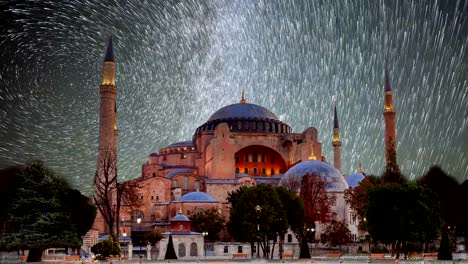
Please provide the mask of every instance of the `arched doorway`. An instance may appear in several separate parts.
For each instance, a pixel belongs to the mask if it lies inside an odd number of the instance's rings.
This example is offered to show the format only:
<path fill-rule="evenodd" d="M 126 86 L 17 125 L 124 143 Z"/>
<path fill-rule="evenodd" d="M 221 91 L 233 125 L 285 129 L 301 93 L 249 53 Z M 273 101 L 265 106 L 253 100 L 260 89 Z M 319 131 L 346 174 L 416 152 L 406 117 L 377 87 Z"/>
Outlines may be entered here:
<path fill-rule="evenodd" d="M 235 162 L 236 174 L 239 171 L 252 176 L 261 176 L 270 177 L 275 175 L 284 173 L 287 169 L 286 163 L 282 156 L 278 152 L 271 148 L 263 146 L 257 145 L 252 145 L 241 149 L 235 153 Z"/>

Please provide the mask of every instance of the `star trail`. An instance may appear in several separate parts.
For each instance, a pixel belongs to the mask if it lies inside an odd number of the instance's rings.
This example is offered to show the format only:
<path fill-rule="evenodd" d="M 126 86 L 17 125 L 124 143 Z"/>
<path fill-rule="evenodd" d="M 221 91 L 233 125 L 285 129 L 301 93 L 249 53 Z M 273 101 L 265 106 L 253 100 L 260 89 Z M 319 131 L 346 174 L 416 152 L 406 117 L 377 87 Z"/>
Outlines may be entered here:
<path fill-rule="evenodd" d="M 344 175 L 355 172 L 361 160 L 365 173 L 380 174 L 384 167 L 384 121 L 383 117 L 384 73 L 386 63 L 390 66 L 394 105 L 397 115 L 397 143 L 398 161 L 402 171 L 409 178 L 421 177 L 432 165 L 438 165 L 460 181 L 468 178 L 468 1 L 387 0 L 333 1 L 285 0 L 147 1 L 136 0 L 118 1 L 0 1 L 0 168 L 39 158 L 68 179 L 73 186 L 90 195 L 97 157 L 99 94 L 102 62 L 109 34 L 113 35 L 117 69 L 119 147 L 119 178 L 131 179 L 140 175 L 141 167 L 150 153 L 177 141 L 190 140 L 196 128 L 203 123 L 219 108 L 239 101 L 241 91 L 245 90 L 247 102 L 265 106 L 299 133 L 311 126 L 318 128 L 323 153 L 329 161 L 333 160 L 332 146 L 333 106 L 337 105 L 342 141 L 342 166 Z"/>

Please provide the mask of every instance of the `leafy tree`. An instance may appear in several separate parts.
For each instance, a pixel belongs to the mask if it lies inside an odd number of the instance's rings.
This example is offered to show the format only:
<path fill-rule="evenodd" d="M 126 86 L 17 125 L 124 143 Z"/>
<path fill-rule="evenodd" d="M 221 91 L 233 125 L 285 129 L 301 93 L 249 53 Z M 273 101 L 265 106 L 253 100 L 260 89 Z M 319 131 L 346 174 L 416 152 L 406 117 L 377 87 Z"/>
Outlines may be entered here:
<path fill-rule="evenodd" d="M 343 222 L 333 220 L 332 222 L 327 225 L 324 234 L 323 238 L 322 243 L 327 243 L 333 247 L 338 246 L 341 248 L 342 245 L 345 245 L 351 242 L 351 233 L 346 224 Z"/>
<path fill-rule="evenodd" d="M 425 241 L 433 239 L 437 236 L 440 224 L 440 217 L 435 195 L 428 189 L 423 188 L 413 183 L 401 184 L 392 183 L 372 188 L 369 193 L 369 201 L 366 214 L 368 232 L 374 240 L 392 244 L 392 248 L 396 247 L 394 253 L 398 259 L 400 255 L 400 251 L 407 255 L 406 245 L 408 241 Z"/>
<path fill-rule="evenodd" d="M 176 255 L 173 242 L 172 235 L 171 236 L 170 234 L 165 256 L 164 260 L 165 259 L 177 259 L 177 255 Z"/>
<path fill-rule="evenodd" d="M 116 256 L 120 255 L 120 248 L 118 243 L 111 240 L 106 240 L 99 242 L 92 247 L 91 250 L 100 259 L 104 259 L 112 256 Z"/>
<path fill-rule="evenodd" d="M 218 240 L 219 236 L 219 232 L 224 229 L 225 221 L 223 216 L 214 208 L 210 208 L 210 209 L 192 214 L 190 218 L 192 225 L 192 230 L 199 232 L 208 232 L 207 240 L 214 241 Z"/>
<path fill-rule="evenodd" d="M 406 178 L 401 174 L 397 161 L 395 143 L 394 139 L 390 139 L 388 156 L 386 158 L 386 165 L 384 173 L 382 176 L 382 179 L 384 183 L 396 183 L 401 184 L 405 182 L 406 182 Z"/>
<path fill-rule="evenodd" d="M 358 219 L 358 229 L 363 232 L 366 231 L 366 215 L 367 207 L 369 199 L 369 191 L 374 187 L 381 185 L 381 178 L 373 175 L 368 175 L 361 181 L 359 185 L 351 189 L 347 189 L 345 192 L 345 199 L 347 203 L 356 215 Z"/>
<path fill-rule="evenodd" d="M 36 262 L 41 260 L 43 249 L 54 247 L 69 247 L 76 248 L 81 246 L 81 240 L 80 235 L 87 232 L 92 221 L 93 206 L 88 203 L 87 199 L 75 190 L 71 189 L 65 181 L 57 176 L 40 161 L 35 161 L 24 166 L 7 169 L 1 172 L 0 178 L 14 176 L 14 178 L 4 182 L 9 182 L 11 190 L 3 194 L 8 202 L 1 214 L 4 230 L 0 237 L 0 249 L 7 250 L 29 249 L 28 261 Z M 80 209 L 91 214 L 91 218 L 74 219 Z"/>
<path fill-rule="evenodd" d="M 231 204 L 230 218 L 227 226 L 230 233 L 237 241 L 250 242 L 253 248 L 255 242 L 259 243 L 264 256 L 270 257 L 270 247 L 269 241 L 273 240 L 273 246 L 271 249 L 274 249 L 277 236 L 289 227 L 285 209 L 275 188 L 271 186 L 261 184 L 251 188 L 242 187 L 235 192 L 231 192 L 228 196 L 228 200 Z"/>

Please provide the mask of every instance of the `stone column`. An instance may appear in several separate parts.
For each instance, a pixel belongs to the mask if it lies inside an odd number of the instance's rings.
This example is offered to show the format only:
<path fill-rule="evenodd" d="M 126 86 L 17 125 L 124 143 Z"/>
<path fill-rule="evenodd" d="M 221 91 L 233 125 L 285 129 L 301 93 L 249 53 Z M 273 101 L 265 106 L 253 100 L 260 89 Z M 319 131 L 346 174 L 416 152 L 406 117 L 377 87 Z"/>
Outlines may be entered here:
<path fill-rule="evenodd" d="M 132 260 L 133 254 L 133 247 L 132 243 L 129 243 L 128 246 L 128 259 L 131 260 Z"/>

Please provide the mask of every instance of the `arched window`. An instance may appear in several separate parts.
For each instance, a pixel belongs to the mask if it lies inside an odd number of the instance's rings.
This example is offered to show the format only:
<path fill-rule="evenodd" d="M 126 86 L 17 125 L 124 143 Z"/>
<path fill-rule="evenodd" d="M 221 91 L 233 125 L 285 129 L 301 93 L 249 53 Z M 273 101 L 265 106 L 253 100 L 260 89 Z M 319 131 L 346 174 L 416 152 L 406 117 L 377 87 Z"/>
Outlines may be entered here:
<path fill-rule="evenodd" d="M 253 168 L 253 174 L 256 175 L 258 174 L 258 172 L 257 168 Z"/>
<path fill-rule="evenodd" d="M 239 167 L 236 167 L 235 172 L 235 173 L 239 173 L 240 172 Z"/>
<path fill-rule="evenodd" d="M 179 257 L 185 257 L 186 255 L 186 248 L 184 243 L 180 243 L 178 246 L 178 252 Z"/>
<path fill-rule="evenodd" d="M 183 231 L 184 227 L 183 224 L 180 224 L 179 227 L 179 231 Z"/>
<path fill-rule="evenodd" d="M 280 175 L 281 174 L 283 173 L 283 169 L 281 168 L 279 171 Z"/>
<path fill-rule="evenodd" d="M 265 175 L 266 173 L 266 169 L 264 168 L 262 168 L 262 175 Z"/>
<path fill-rule="evenodd" d="M 252 160 L 253 158 L 253 162 L 257 162 L 258 160 L 258 156 L 256 152 L 254 152 L 253 155 Z"/>
<path fill-rule="evenodd" d="M 274 169 L 272 167 L 271 171 L 271 175 L 274 175 L 275 173 Z"/>
<path fill-rule="evenodd" d="M 194 189 L 198 191 L 199 191 L 200 187 L 200 185 L 199 181 L 195 181 L 194 184 Z"/>
<path fill-rule="evenodd" d="M 183 183 L 183 189 L 188 189 L 189 179 L 189 177 L 188 176 L 184 176 Z"/>
<path fill-rule="evenodd" d="M 173 183 L 173 187 L 176 188 L 178 187 L 178 184 L 176 180 L 174 180 Z"/>
<path fill-rule="evenodd" d="M 157 176 L 156 175 L 153 171 L 152 176 L 153 177 Z"/>
<path fill-rule="evenodd" d="M 266 159 L 265 156 L 265 155 L 263 152 L 261 155 L 261 162 L 263 162 L 264 163 Z"/>
<path fill-rule="evenodd" d="M 247 154 L 245 154 L 244 159 L 245 162 L 249 162 L 249 155 Z"/>
<path fill-rule="evenodd" d="M 244 174 L 248 174 L 248 168 L 244 168 Z"/>
<path fill-rule="evenodd" d="M 192 242 L 190 246 L 190 256 L 198 256 L 198 248 L 196 243 Z"/>
<path fill-rule="evenodd" d="M 131 221 L 133 222 L 137 222 L 137 219 L 140 218 L 141 218 L 142 221 L 144 218 L 143 212 L 139 210 L 134 210 L 133 212 L 132 210 Z"/>

